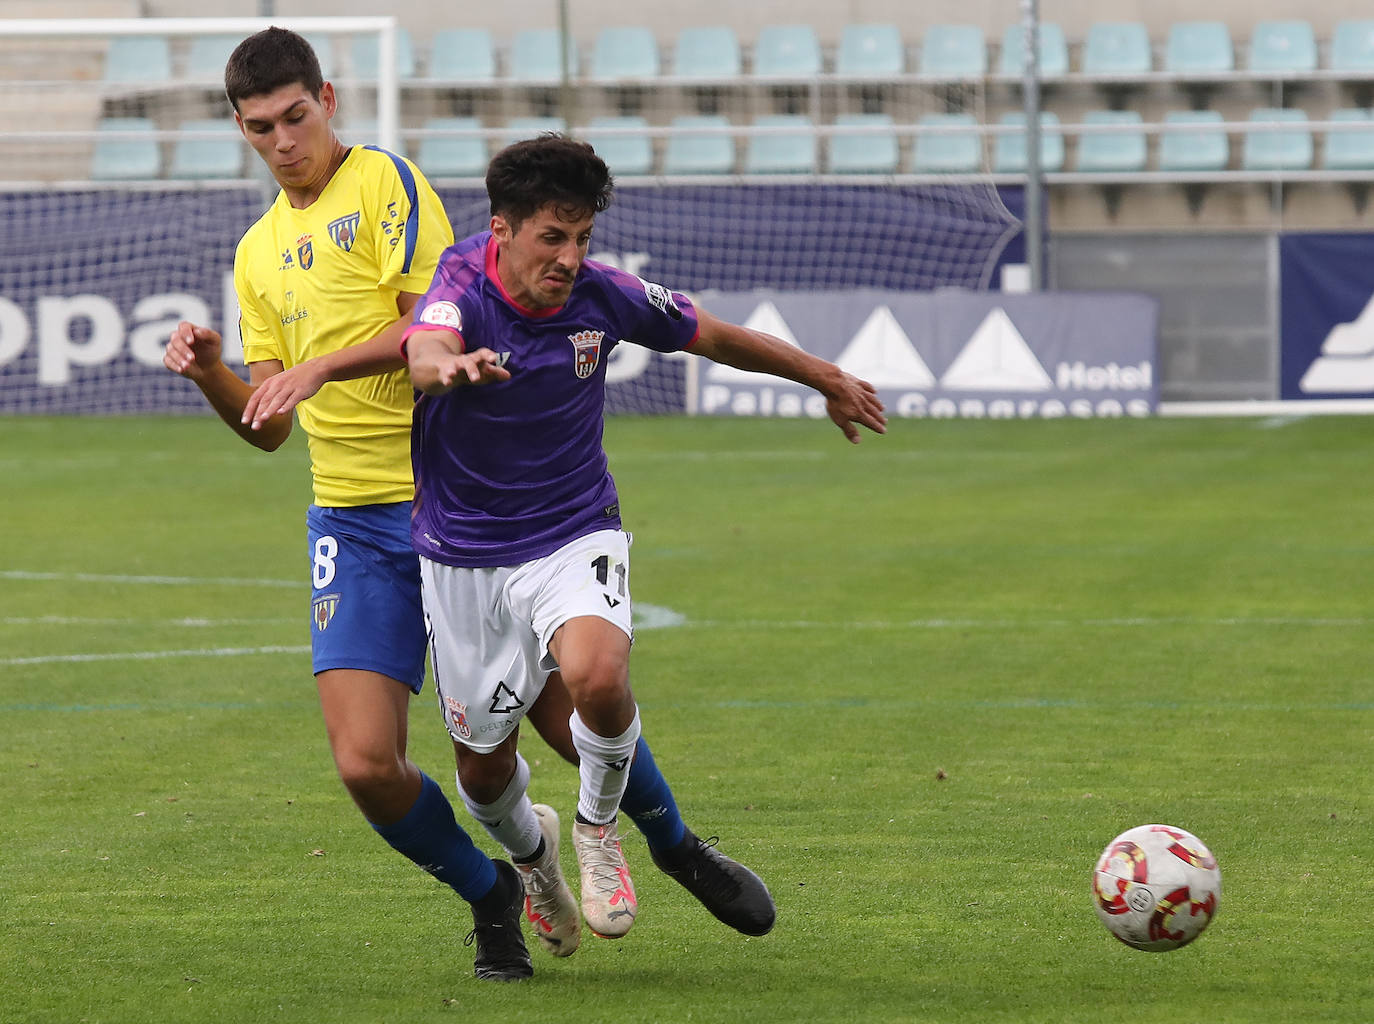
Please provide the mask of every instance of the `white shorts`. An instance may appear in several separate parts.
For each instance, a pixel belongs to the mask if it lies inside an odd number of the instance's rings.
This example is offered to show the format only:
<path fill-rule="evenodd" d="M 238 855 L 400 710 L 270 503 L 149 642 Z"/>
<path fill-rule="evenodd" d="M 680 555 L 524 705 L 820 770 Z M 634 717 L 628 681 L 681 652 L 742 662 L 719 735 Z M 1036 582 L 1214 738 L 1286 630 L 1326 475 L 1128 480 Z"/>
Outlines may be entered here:
<path fill-rule="evenodd" d="M 568 619 L 591 615 L 614 623 L 633 640 L 629 576 L 629 534 L 618 530 L 604 530 L 579 538 L 547 556 L 510 567 L 482 568 L 452 567 L 421 556 L 422 595 L 437 694 L 444 718 L 454 741 L 484 753 L 504 741 L 538 697 L 550 673 L 558 667 L 548 649 L 553 633 Z"/>

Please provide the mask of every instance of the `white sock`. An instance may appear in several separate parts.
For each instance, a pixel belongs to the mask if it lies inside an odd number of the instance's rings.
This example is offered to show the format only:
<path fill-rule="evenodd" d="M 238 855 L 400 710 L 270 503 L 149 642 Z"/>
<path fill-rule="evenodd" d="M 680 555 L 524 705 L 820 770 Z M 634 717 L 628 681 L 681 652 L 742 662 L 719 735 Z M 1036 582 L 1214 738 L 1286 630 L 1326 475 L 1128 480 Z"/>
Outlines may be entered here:
<path fill-rule="evenodd" d="M 458 790 L 467 809 L 493 839 L 498 843 L 516 860 L 528 860 L 537 850 L 542 837 L 540 827 L 527 794 L 530 771 L 524 759 L 517 752 L 515 773 L 507 788 L 496 801 L 490 804 L 478 804 L 464 789 L 458 777 Z"/>
<path fill-rule="evenodd" d="M 580 759 L 579 773 L 581 782 L 577 811 L 585 820 L 598 824 L 606 824 L 614 819 L 625 790 L 632 758 L 641 730 L 640 717 L 636 706 L 634 718 L 629 728 L 618 737 L 604 737 L 592 732 L 575 711 L 570 718 L 572 740 Z"/>

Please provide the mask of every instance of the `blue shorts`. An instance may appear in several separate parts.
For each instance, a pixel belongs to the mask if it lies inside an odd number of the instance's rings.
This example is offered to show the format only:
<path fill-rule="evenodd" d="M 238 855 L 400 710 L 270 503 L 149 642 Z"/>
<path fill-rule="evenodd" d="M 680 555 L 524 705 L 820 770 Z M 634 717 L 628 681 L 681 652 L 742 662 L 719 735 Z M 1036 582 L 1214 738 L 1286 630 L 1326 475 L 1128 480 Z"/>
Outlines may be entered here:
<path fill-rule="evenodd" d="M 312 663 L 315 674 L 329 669 L 359 669 L 381 673 L 402 683 L 418 694 L 423 684 L 427 643 L 421 599 L 419 564 L 410 541 L 410 502 L 353 507 L 310 507 L 307 514 L 308 551 L 312 566 Z"/>

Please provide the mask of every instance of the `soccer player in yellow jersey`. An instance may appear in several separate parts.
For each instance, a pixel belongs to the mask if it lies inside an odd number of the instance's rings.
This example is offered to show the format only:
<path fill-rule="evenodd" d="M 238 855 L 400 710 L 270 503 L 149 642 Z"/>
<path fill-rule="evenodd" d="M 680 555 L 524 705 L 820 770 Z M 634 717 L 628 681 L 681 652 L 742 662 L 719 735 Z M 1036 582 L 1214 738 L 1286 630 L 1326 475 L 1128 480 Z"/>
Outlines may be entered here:
<path fill-rule="evenodd" d="M 371 147 L 344 147 L 329 125 L 338 101 L 307 41 L 295 33 L 272 27 L 241 42 L 226 65 L 225 79 L 236 122 L 282 188 L 272 207 L 242 238 L 234 260 L 248 384 L 221 362 L 221 338 L 209 328 L 183 323 L 172 333 L 163 363 L 196 383 L 216 412 L 241 438 L 269 452 L 281 446 L 290 432 L 293 406 L 308 437 L 315 492 L 306 522 L 313 569 L 312 660 L 326 728 L 339 775 L 364 816 L 391 846 L 447 884 L 472 905 L 476 946 L 474 971 L 480 979 L 515 980 L 533 973 L 521 931 L 523 880 L 512 864 L 487 858 L 458 824 L 441 787 L 406 757 L 408 700 L 423 682 L 426 646 L 418 570 L 409 535 L 412 483 L 409 459 L 412 389 L 397 352 L 413 306 L 428 288 L 439 255 L 454 239 L 440 202 L 417 168 L 399 156 Z"/>

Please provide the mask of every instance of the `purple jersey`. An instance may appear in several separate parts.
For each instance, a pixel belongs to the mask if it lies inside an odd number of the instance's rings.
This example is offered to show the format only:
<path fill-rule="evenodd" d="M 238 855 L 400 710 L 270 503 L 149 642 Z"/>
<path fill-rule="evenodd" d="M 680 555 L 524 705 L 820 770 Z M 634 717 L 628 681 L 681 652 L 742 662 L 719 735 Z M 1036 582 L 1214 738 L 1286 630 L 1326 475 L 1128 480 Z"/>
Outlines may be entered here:
<path fill-rule="evenodd" d="M 417 552 L 435 561 L 459 567 L 507 566 L 541 557 L 590 532 L 620 528 L 618 497 L 602 445 L 606 366 L 612 346 L 626 340 L 663 352 L 681 351 L 695 340 L 698 328 L 695 309 L 686 297 L 604 264 L 585 260 L 564 306 L 536 312 L 521 307 L 508 296 L 495 271 L 497 247 L 488 231 L 452 245 L 441 255 L 434 279 L 406 333 L 443 328 L 461 336 L 465 352 L 484 347 L 505 356 L 511 379 L 479 386 L 460 386 L 441 396 L 421 396 L 413 413 L 412 454 L 416 492 L 411 539 Z"/>

